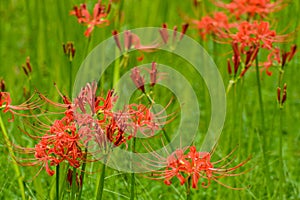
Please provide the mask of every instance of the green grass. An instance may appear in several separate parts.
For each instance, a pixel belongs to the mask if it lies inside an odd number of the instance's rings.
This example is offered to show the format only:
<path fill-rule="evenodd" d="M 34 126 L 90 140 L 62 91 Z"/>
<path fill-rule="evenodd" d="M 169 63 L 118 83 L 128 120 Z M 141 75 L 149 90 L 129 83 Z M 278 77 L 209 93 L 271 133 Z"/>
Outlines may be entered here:
<path fill-rule="evenodd" d="M 102 41 L 111 36 L 112 30 L 116 29 L 120 32 L 124 30 L 142 27 L 160 27 L 165 21 L 171 29 L 175 24 L 180 28 L 185 16 L 194 18 L 216 10 L 215 6 L 208 1 L 204 1 L 206 6 L 199 9 L 206 12 L 194 13 L 191 0 L 178 1 L 170 0 L 161 1 L 157 0 L 126 0 L 113 4 L 112 11 L 110 18 L 112 22 L 108 27 L 95 28 L 88 48 L 88 39 L 83 35 L 85 27 L 78 24 L 75 17 L 68 14 L 71 9 L 82 2 L 78 0 L 68 1 L 53 0 L 41 1 L 29 1 L 2 0 L 0 4 L 0 54 L 1 60 L 0 77 L 5 80 L 7 89 L 11 94 L 14 105 L 25 101 L 24 91 L 32 92 L 36 89 L 56 101 L 60 98 L 53 84 L 55 82 L 60 90 L 67 95 L 69 90 L 69 63 L 62 50 L 62 44 L 70 41 L 74 42 L 76 50 L 72 73 L 73 80 L 86 54 L 86 49 L 91 50 Z M 300 199 L 300 152 L 299 148 L 300 140 L 300 105 L 299 74 L 300 56 L 299 52 L 290 64 L 285 68 L 284 81 L 288 86 L 288 98 L 283 110 L 279 111 L 276 98 L 276 93 L 278 74 L 276 68 L 272 69 L 273 75 L 268 77 L 263 71 L 261 78 L 263 101 L 265 113 L 265 128 L 264 133 L 266 141 L 266 155 L 269 166 L 265 166 L 262 150 L 262 138 L 257 130 L 260 125 L 260 112 L 256 82 L 255 71 L 251 69 L 237 86 L 235 95 L 232 90 L 227 97 L 227 115 L 223 131 L 212 160 L 217 160 L 225 156 L 238 145 L 235 155 L 235 165 L 252 155 L 252 159 L 243 169 L 253 168 L 251 171 L 238 177 L 229 177 L 220 180 L 231 187 L 246 187 L 240 191 L 228 189 L 214 182 L 206 190 L 199 185 L 199 190 L 192 190 L 192 199 Z M 190 81 L 199 101 L 201 112 L 199 136 L 197 135 L 195 144 L 200 146 L 201 134 L 207 129 L 210 119 L 210 104 L 208 92 L 204 82 L 200 75 L 194 73 L 194 69 L 179 59 L 175 62 L 169 58 L 167 54 L 153 52 L 146 56 L 144 62 L 138 62 L 132 57 L 127 68 L 120 68 L 121 75 L 136 65 L 153 61 L 151 55 L 160 63 L 173 67 L 181 73 Z M 185 187 L 180 185 L 178 181 L 173 181 L 172 186 L 167 186 L 161 181 L 156 181 L 146 178 L 140 174 L 135 174 L 135 199 L 185 199 Z M 33 179 L 39 168 L 27 167 L 20 167 L 24 183 L 26 199 L 55 199 L 55 177 L 50 177 L 43 171 Z M 4 137 L 0 136 L 0 167 L 2 171 L 0 175 L 0 199 L 21 199 L 21 194 L 13 165 Z M 131 174 L 120 172 L 107 167 L 104 186 L 103 199 L 130 199 Z M 291 1 L 284 9 L 274 14 L 270 17 L 277 32 L 282 34 L 291 32 L 299 28 L 299 19 L 300 5 L 299 1 Z M 202 44 L 213 58 L 219 69 L 226 87 L 229 80 L 226 61 L 230 54 L 230 45 L 213 43 L 211 39 L 206 42 L 201 40 L 195 29 L 190 28 L 187 34 Z M 85 181 L 82 194 L 82 199 L 94 199 L 97 192 L 97 186 L 102 167 L 100 163 L 89 164 L 86 169 Z M 12 123 L 6 122 L 9 117 L 1 112 L 10 140 L 14 143 L 27 147 L 33 147 L 35 143 L 22 133 L 18 128 L 24 126 L 23 119 L 19 117 Z M 102 89 L 106 91 L 113 85 L 114 62 L 106 73 Z M 30 56 L 33 69 L 30 80 L 23 72 L 21 66 L 25 64 L 26 56 Z M 164 97 L 167 91 L 159 87 L 155 90 L 156 100 L 166 105 L 170 97 Z M 300 44 L 299 34 L 295 32 L 290 38 L 292 42 L 280 45 L 288 51 L 290 43 Z M 176 130 L 178 119 L 165 128 L 170 134 Z M 280 138 L 282 136 L 282 146 L 283 158 L 282 163 L 279 156 Z M 91 8 L 96 1 L 89 0 L 87 5 Z M 133 102 L 141 94 L 137 92 L 132 98 Z M 175 110 L 178 105 L 174 104 L 169 108 Z M 154 138 L 153 142 L 159 142 L 160 138 Z M 280 165 L 283 164 L 283 175 Z M 69 199 L 67 193 L 64 199 Z M 62 177 L 65 172 L 61 170 Z M 137 148 L 143 147 L 137 144 Z"/>

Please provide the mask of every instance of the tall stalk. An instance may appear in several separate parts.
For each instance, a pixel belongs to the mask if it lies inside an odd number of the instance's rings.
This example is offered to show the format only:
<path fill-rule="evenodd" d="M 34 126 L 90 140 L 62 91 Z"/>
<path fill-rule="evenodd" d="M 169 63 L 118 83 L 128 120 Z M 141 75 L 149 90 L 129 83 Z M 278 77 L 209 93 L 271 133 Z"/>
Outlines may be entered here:
<path fill-rule="evenodd" d="M 189 177 L 187 182 L 186 191 L 186 200 L 191 200 L 191 177 Z"/>
<path fill-rule="evenodd" d="M 133 171 L 131 174 L 131 183 L 130 196 L 130 200 L 134 200 L 135 194 L 135 174 Z M 134 136 L 132 144 L 132 151 L 134 154 L 135 150 L 136 138 Z"/>
<path fill-rule="evenodd" d="M 59 196 L 60 198 L 59 189 L 59 183 L 60 175 L 59 177 L 60 171 L 60 166 L 59 163 L 56 167 L 56 199 L 59 200 L 60 199 Z"/>
<path fill-rule="evenodd" d="M 102 200 L 103 193 L 104 187 L 104 180 L 105 176 L 106 164 L 108 157 L 108 155 L 105 155 L 104 159 L 104 163 L 102 165 L 101 175 L 99 180 L 97 192 L 97 196 L 96 199 L 98 200 Z"/>
<path fill-rule="evenodd" d="M 18 182 L 19 186 L 19 190 L 21 194 L 22 198 L 22 200 L 25 200 L 25 193 L 23 181 L 19 167 L 15 159 L 16 158 L 14 153 L 13 150 L 12 146 L 7 133 L 6 128 L 3 122 L 1 115 L 0 116 L 0 125 L 3 135 L 4 139 L 10 155 L 12 158 L 12 162 L 16 177 L 17 177 Z"/>
<path fill-rule="evenodd" d="M 258 130 L 259 134 L 262 139 L 262 151 L 263 155 L 264 169 L 266 176 L 267 181 L 266 185 L 268 197 L 270 195 L 269 186 L 270 182 L 271 183 L 269 175 L 270 175 L 269 170 L 269 164 L 268 159 L 266 155 L 266 146 L 267 141 L 265 129 L 265 123 L 264 108 L 262 95 L 260 78 L 260 74 L 258 60 L 258 55 L 255 60 L 256 74 L 257 85 L 258 93 L 259 104 L 260 112 L 260 126 Z"/>

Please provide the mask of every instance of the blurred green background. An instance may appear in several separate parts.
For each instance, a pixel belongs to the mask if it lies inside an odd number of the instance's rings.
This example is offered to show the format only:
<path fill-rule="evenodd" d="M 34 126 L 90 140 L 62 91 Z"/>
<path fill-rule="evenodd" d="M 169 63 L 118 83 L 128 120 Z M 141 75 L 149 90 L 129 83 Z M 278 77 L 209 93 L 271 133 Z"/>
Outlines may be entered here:
<path fill-rule="evenodd" d="M 68 61 L 63 52 L 62 44 L 70 41 L 74 42 L 76 50 L 72 73 L 73 79 L 88 51 L 107 38 L 111 36 L 111 32 L 116 29 L 120 32 L 124 30 L 148 26 L 159 27 L 166 22 L 170 28 L 176 25 L 180 27 L 188 17 L 197 19 L 219 9 L 209 1 L 200 1 L 198 10 L 194 8 L 192 0 L 175 1 L 171 0 L 126 0 L 114 1 L 109 18 L 111 22 L 109 26 L 95 29 L 90 43 L 87 48 L 88 39 L 83 34 L 86 27 L 77 23 L 77 19 L 69 14 L 74 5 L 79 5 L 83 1 L 59 0 L 32 1 L 28 0 L 0 0 L 0 53 L 1 57 L 0 78 L 5 80 L 6 88 L 11 94 L 14 105 L 25 101 L 24 93 L 32 92 L 35 88 L 53 99 L 60 99 L 53 85 L 54 81 L 62 92 L 67 94 L 70 86 L 68 80 L 70 69 Z M 300 118 L 299 59 L 299 52 L 295 57 L 285 70 L 284 79 L 288 86 L 288 98 L 283 110 L 279 112 L 276 95 L 278 72 L 274 67 L 272 76 L 267 76 L 263 71 L 261 74 L 262 90 L 265 109 L 266 144 L 269 166 L 265 166 L 262 157 L 262 141 L 257 130 L 259 123 L 259 109 L 255 75 L 254 71 L 249 71 L 243 81 L 238 86 L 234 101 L 230 92 L 228 96 L 228 105 L 225 126 L 213 159 L 217 160 L 226 155 L 239 144 L 234 162 L 236 164 L 246 159 L 250 154 L 254 158 L 244 167 L 252 171 L 238 177 L 230 177 L 221 179 L 224 183 L 233 187 L 246 187 L 240 191 L 228 189 L 214 182 L 207 190 L 199 185 L 199 189 L 192 191 L 193 199 L 300 199 L 300 129 L 299 122 Z M 285 7 L 280 11 L 270 15 L 269 20 L 273 28 L 280 34 L 294 32 L 290 37 L 291 42 L 278 45 L 288 51 L 292 43 L 300 46 L 300 40 L 298 36 L 300 5 L 299 1 L 289 1 Z M 185 199 L 185 188 L 176 181 L 171 186 L 167 186 L 161 181 L 156 181 L 137 175 L 136 180 L 136 199 Z M 54 189 L 54 177 L 49 177 L 44 171 L 37 177 L 30 181 L 37 171 L 37 168 L 21 167 L 27 199 L 50 199 Z M 22 199 L 4 140 L 0 136 L 0 168 L 2 172 L 0 176 L 0 199 Z M 196 30 L 190 27 L 187 34 L 201 43 L 217 64 L 226 86 L 229 80 L 226 59 L 231 56 L 231 45 L 214 43 L 211 37 L 206 41 L 201 40 Z M 129 199 L 129 179 L 130 175 L 109 169 L 106 175 L 103 199 Z M 190 74 L 191 82 L 196 89 L 201 107 L 201 115 L 200 130 L 205 131 L 210 119 L 210 109 L 209 96 L 201 78 L 195 80 L 191 69 L 185 73 Z M 22 119 L 18 119 L 13 123 L 7 123 L 8 117 L 2 113 L 10 140 L 24 146 L 32 146 L 33 142 L 18 130 L 18 126 L 22 126 Z M 87 176 L 83 191 L 83 199 L 94 199 L 100 166 L 91 166 L 96 170 Z M 25 75 L 21 66 L 25 64 L 26 56 L 30 56 L 33 71 L 30 79 Z M 280 165 L 279 149 L 281 136 L 283 140 L 283 170 Z M 111 87 L 112 70 L 107 72 L 107 89 Z M 127 68 L 121 69 L 121 74 L 127 71 L 136 64 L 141 64 L 135 61 Z M 90 11 L 96 1 L 86 1 Z M 163 61 L 172 67 L 172 60 Z M 168 102 L 167 97 L 159 100 Z M 282 125 L 280 129 L 280 115 L 282 119 Z M 284 178 L 280 178 L 283 171 Z"/>

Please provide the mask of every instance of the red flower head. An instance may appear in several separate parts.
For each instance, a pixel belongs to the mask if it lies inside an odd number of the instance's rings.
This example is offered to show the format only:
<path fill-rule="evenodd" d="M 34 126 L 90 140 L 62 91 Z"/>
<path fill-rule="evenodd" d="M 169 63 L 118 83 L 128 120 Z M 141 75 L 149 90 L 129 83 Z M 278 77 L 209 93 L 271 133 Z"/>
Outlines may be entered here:
<path fill-rule="evenodd" d="M 108 14 L 110 11 L 111 3 L 108 4 L 107 8 L 107 10 L 105 5 L 101 4 L 101 0 L 99 0 L 98 3 L 96 3 L 93 10 L 93 14 L 91 15 L 87 9 L 86 4 L 82 4 L 78 7 L 79 6 L 74 6 L 73 10 L 70 13 L 71 15 L 75 15 L 77 18 L 79 23 L 86 25 L 88 27 L 84 34 L 87 37 L 89 37 L 95 26 L 104 25 L 109 25 L 109 21 L 110 20 L 106 19 Z"/>
<path fill-rule="evenodd" d="M 208 152 L 197 152 L 195 146 L 191 146 L 188 153 L 185 153 L 186 149 L 178 149 L 173 152 L 170 156 L 165 159 L 166 165 L 166 169 L 163 171 L 157 171 L 160 172 L 153 175 L 156 176 L 163 176 L 165 184 L 170 185 L 173 177 L 177 177 L 182 185 L 189 179 L 191 179 L 193 188 L 197 188 L 199 180 L 202 178 L 207 180 L 208 183 L 202 182 L 202 187 L 208 187 L 212 180 L 226 187 L 233 189 L 241 189 L 239 188 L 233 188 L 222 183 L 217 179 L 226 176 L 237 176 L 246 172 L 244 172 L 237 174 L 231 173 L 238 168 L 244 165 L 248 162 L 250 158 L 231 168 L 224 168 L 230 164 L 230 162 L 218 168 L 215 165 L 226 160 L 233 152 L 233 151 L 228 155 L 224 158 L 218 161 L 214 162 L 211 161 L 211 154 Z"/>
<path fill-rule="evenodd" d="M 203 17 L 200 21 L 198 20 L 193 20 L 192 22 L 196 27 L 199 31 L 199 33 L 204 40 L 208 34 L 213 34 L 221 38 L 227 37 L 223 33 L 228 31 L 231 28 L 235 26 L 235 24 L 230 24 L 228 19 L 227 15 L 221 12 L 215 12 L 211 18 L 211 16 L 207 16 Z"/>
<path fill-rule="evenodd" d="M 251 46 L 264 48 L 270 50 L 272 49 L 274 41 L 275 42 L 280 42 L 284 40 L 284 37 L 280 36 L 277 36 L 275 31 L 271 30 L 268 22 L 260 21 L 262 22 L 255 21 L 251 23 L 251 22 L 244 21 L 239 24 L 238 28 L 238 32 L 235 34 L 231 34 L 230 36 L 234 42 L 241 44 L 242 50 L 247 47 L 251 47 Z"/>
<path fill-rule="evenodd" d="M 230 3 L 226 4 L 222 2 L 215 2 L 216 5 L 223 8 L 227 9 L 231 13 L 239 20 L 242 15 L 246 15 L 248 19 L 253 18 L 258 14 L 261 18 L 265 18 L 269 13 L 280 10 L 282 7 L 282 3 L 283 1 L 281 0 L 271 3 L 270 0 L 234 0 Z"/>

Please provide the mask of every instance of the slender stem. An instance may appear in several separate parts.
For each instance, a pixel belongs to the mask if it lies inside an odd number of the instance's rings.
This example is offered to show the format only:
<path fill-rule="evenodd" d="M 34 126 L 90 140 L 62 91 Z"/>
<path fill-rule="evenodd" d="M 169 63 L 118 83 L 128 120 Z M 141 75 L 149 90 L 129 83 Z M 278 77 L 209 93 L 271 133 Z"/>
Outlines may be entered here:
<path fill-rule="evenodd" d="M 16 158 L 14 154 L 13 149 L 8 136 L 5 126 L 2 119 L 1 114 L 0 117 L 0 125 L 3 135 L 6 145 L 9 151 L 9 153 L 12 158 L 13 166 L 15 173 L 16 176 L 18 181 L 19 187 L 20 192 L 22 197 L 22 200 L 25 200 L 25 193 L 23 181 L 19 167 L 15 159 Z"/>
<path fill-rule="evenodd" d="M 119 54 L 119 50 L 118 48 L 114 48 L 116 49 L 115 52 L 116 56 L 115 56 L 116 58 L 114 67 L 113 80 L 113 88 L 117 90 L 117 84 L 119 80 L 120 76 L 120 61 Z"/>
<path fill-rule="evenodd" d="M 104 182 L 105 174 L 106 166 L 107 156 L 104 157 L 104 162 L 102 166 L 102 170 L 101 175 L 99 181 L 97 193 L 97 198 L 95 199 L 100 200 L 102 199 L 102 198 L 104 186 Z"/>
<path fill-rule="evenodd" d="M 82 184 L 79 184 L 79 189 L 80 187 L 79 191 L 78 200 L 82 199 L 81 198 L 83 186 L 84 179 L 85 173 L 86 163 L 85 161 L 82 165 L 80 179 L 80 183 Z M 84 160 L 86 160 L 88 151 L 87 148 L 87 146 L 85 150 Z M 87 145 L 88 147 L 88 144 Z"/>
<path fill-rule="evenodd" d="M 60 175 L 59 177 L 60 173 L 60 166 L 59 163 L 56 167 L 56 199 L 59 200 L 60 199 L 59 196 L 60 196 L 59 191 L 59 183 Z"/>
<path fill-rule="evenodd" d="M 256 67 L 256 73 L 257 85 L 259 102 L 260 112 L 260 128 L 258 129 L 259 133 L 259 134 L 262 138 L 262 149 L 264 165 L 264 169 L 266 176 L 266 186 L 268 195 L 270 198 L 269 184 L 271 184 L 270 178 L 269 175 L 269 167 L 268 160 L 266 154 L 266 146 L 267 141 L 266 137 L 267 135 L 265 132 L 265 124 L 264 109 L 262 95 L 260 79 L 260 73 L 258 63 L 258 57 L 257 55 L 255 63 Z"/>
<path fill-rule="evenodd" d="M 72 74 L 73 72 L 72 61 L 69 61 L 69 96 L 72 100 L 72 92 L 73 78 Z"/>
<path fill-rule="evenodd" d="M 284 180 L 284 175 L 283 158 L 283 128 L 282 129 L 283 124 L 282 113 L 282 108 L 280 108 L 279 115 L 280 130 L 279 133 L 279 155 L 280 171 L 280 188 L 279 186 L 280 199 L 283 199 L 283 190 L 285 181 Z"/>
<path fill-rule="evenodd" d="M 74 166 L 72 176 L 72 182 L 71 180 L 72 185 L 71 192 L 71 198 L 72 200 L 75 199 L 76 189 L 76 172 L 77 174 L 76 169 Z"/>
<path fill-rule="evenodd" d="M 88 40 L 85 53 L 84 56 L 86 57 L 87 56 L 89 51 L 89 47 L 91 42 L 92 35 L 90 35 L 90 38 L 89 36 Z M 84 57 L 84 59 L 85 59 L 85 58 Z"/>
<path fill-rule="evenodd" d="M 283 199 L 284 178 L 284 174 L 283 159 L 283 118 L 282 116 L 283 112 L 283 108 L 279 101 L 278 104 L 279 102 L 279 150 L 279 157 L 280 173 L 279 177 L 281 185 L 280 184 L 279 191 L 280 199 Z M 284 72 L 282 65 L 281 68 L 279 70 L 278 83 L 278 87 L 281 88 L 282 81 Z"/>
<path fill-rule="evenodd" d="M 130 196 L 130 200 L 134 200 L 135 196 L 135 174 L 133 171 L 131 174 L 131 185 Z M 135 150 L 136 138 L 133 138 L 132 147 L 132 151 L 134 154 Z"/>
<path fill-rule="evenodd" d="M 261 127 L 263 131 L 264 129 L 265 124 L 264 121 L 265 123 L 264 113 L 264 109 L 262 95 L 261 89 L 260 76 L 259 68 L 258 63 L 258 55 L 256 58 L 256 72 L 257 84 L 258 92 L 259 104 L 260 108 L 261 122 Z"/>
<path fill-rule="evenodd" d="M 186 193 L 186 200 L 191 200 L 191 177 L 189 177 L 187 182 Z"/>

